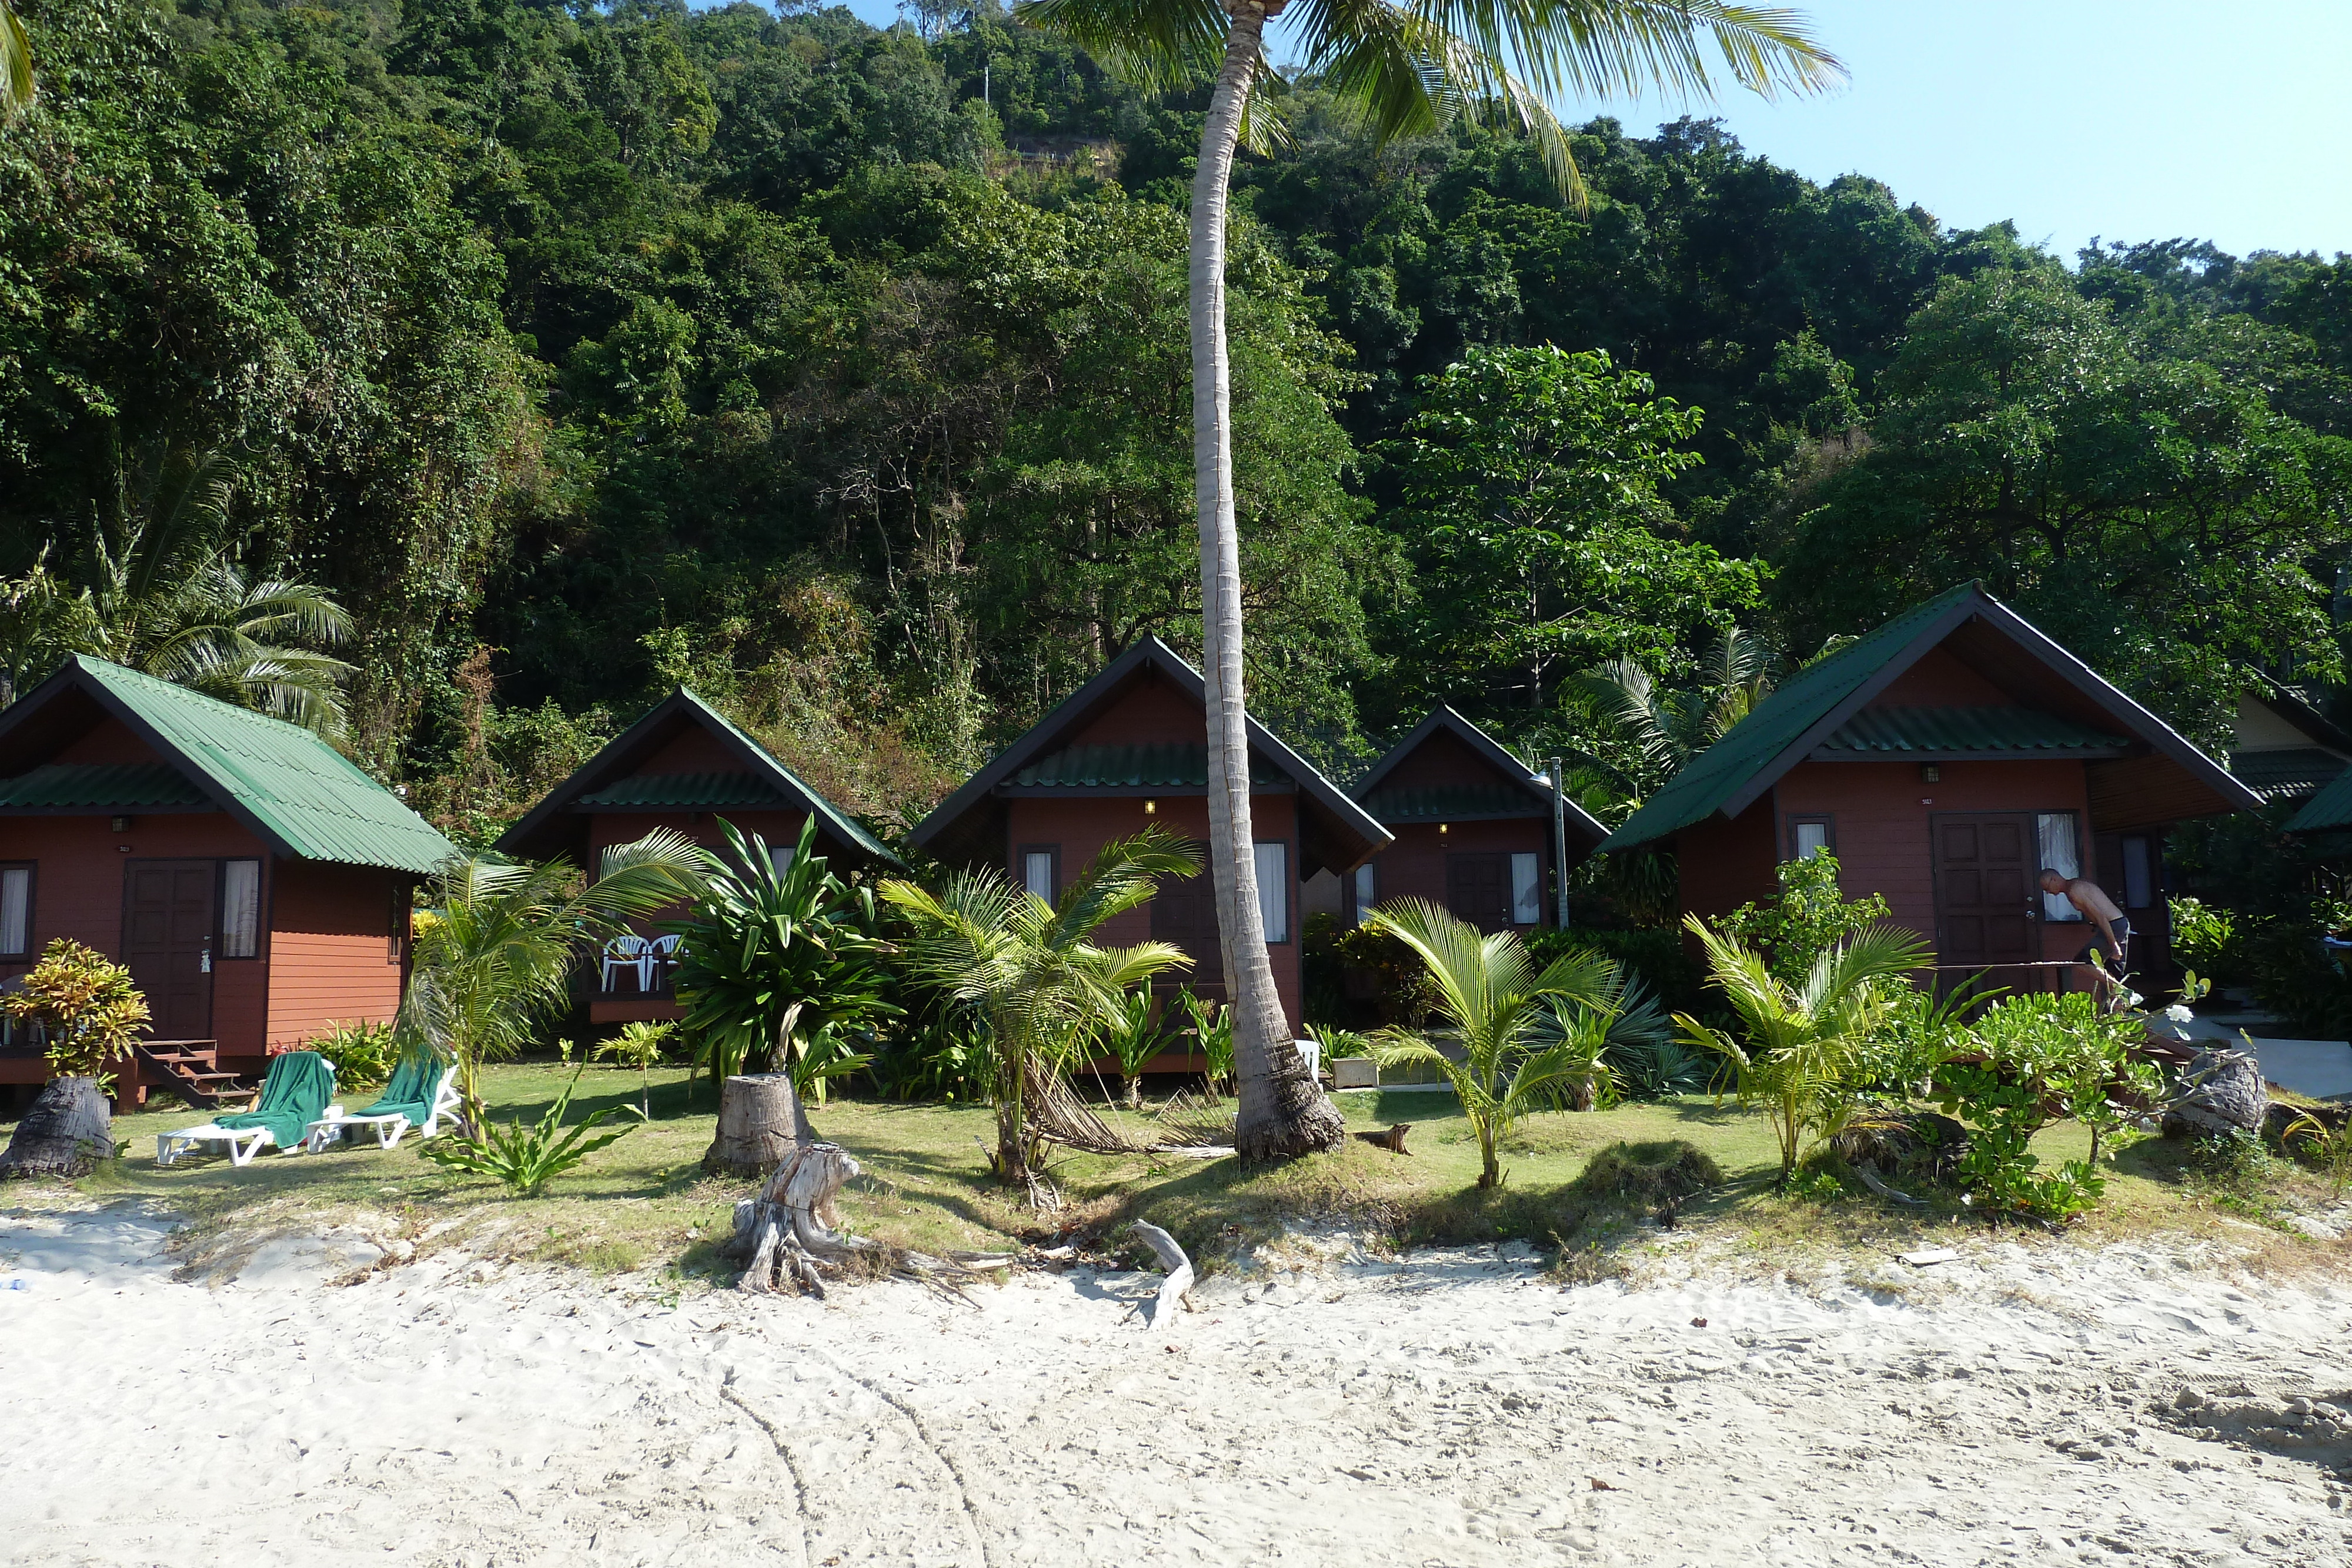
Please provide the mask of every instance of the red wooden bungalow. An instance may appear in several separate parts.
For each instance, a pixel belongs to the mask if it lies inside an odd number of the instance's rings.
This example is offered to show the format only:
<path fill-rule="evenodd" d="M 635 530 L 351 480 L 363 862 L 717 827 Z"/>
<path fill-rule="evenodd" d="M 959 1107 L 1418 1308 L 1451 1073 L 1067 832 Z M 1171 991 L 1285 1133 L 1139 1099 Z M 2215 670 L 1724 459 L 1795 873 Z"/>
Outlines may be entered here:
<path fill-rule="evenodd" d="M 911 841 L 949 863 L 999 867 L 1040 896 L 1052 898 L 1109 841 L 1158 823 L 1197 843 L 1208 840 L 1204 687 L 1200 674 L 1156 637 L 1145 636 L 997 757 L 916 827 Z M 1390 841 L 1389 833 L 1295 751 L 1251 719 L 1252 809 L 1261 911 L 1276 986 L 1294 1032 L 1303 1024 L 1298 933 L 1301 879 L 1322 868 L 1345 875 Z M 1160 988 L 1187 984 L 1198 994 L 1221 999 L 1227 994 L 1209 874 L 1168 883 L 1150 904 L 1108 922 L 1102 939 L 1120 945 L 1158 938 L 1182 947 L 1195 961 Z"/>
<path fill-rule="evenodd" d="M 1551 784 L 1449 706 L 1441 706 L 1378 761 L 1353 793 L 1365 810 L 1394 835 L 1394 842 L 1353 873 L 1351 911 L 1357 919 L 1375 903 L 1407 897 L 1425 898 L 1488 932 L 1529 928 L 1556 922 L 1555 800 Z M 1565 831 L 1568 867 L 1583 862 L 1607 835 L 1607 830 L 1571 800 L 1558 802 Z"/>
<path fill-rule="evenodd" d="M 151 1043 L 116 1076 L 129 1100 L 161 1083 L 203 1104 L 243 1090 L 233 1079 L 258 1076 L 269 1053 L 298 1048 L 338 1022 L 388 1021 L 401 999 L 413 884 L 455 851 L 444 837 L 312 732 L 94 658 L 77 657 L 0 715 L 0 978 L 24 974 L 52 938 L 71 937 L 126 964 L 152 1009 Z M 14 1030 L 0 1050 L 0 1084 L 38 1084 L 47 1069 L 36 1043 Z"/>
<path fill-rule="evenodd" d="M 593 873 L 605 849 L 641 839 L 657 828 L 673 828 L 708 848 L 723 847 L 722 818 L 745 834 L 763 837 L 774 856 L 789 856 L 811 814 L 818 820 L 817 843 L 835 871 L 875 866 L 905 869 L 871 832 L 801 779 L 754 739 L 688 690 L 679 688 L 599 751 L 506 831 L 495 846 L 509 854 L 541 860 L 562 855 Z M 681 1016 L 669 986 L 670 965 L 660 953 L 642 958 L 609 952 L 592 977 L 588 1019 L 594 1026 Z M 660 919 L 645 923 L 649 937 Z"/>
<path fill-rule="evenodd" d="M 2042 866 L 2095 877 L 2126 911 L 2136 929 L 2132 967 L 2142 973 L 2166 968 L 2162 848 L 2166 830 L 2180 820 L 2254 808 L 2258 798 L 2225 769 L 1974 583 L 1919 605 L 1793 676 L 1651 799 L 1601 846 L 1609 852 L 1670 846 L 1676 851 L 1683 910 L 1711 916 L 1774 894 L 1776 862 L 1827 849 L 1838 856 L 1845 894 L 1883 894 L 1897 921 L 1928 938 L 1945 969 L 1968 970 L 2074 958 L 2090 934 L 2068 902 L 2041 894 L 2034 878 Z M 1996 973 L 1996 982 L 2023 986 L 2066 971 Z"/>

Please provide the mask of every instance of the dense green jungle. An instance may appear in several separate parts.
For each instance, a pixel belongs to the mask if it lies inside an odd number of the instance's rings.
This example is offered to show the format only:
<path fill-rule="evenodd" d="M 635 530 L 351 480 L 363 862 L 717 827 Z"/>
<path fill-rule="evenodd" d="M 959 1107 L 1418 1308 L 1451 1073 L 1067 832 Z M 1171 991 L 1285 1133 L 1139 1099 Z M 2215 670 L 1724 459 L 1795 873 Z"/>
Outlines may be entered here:
<path fill-rule="evenodd" d="M 465 839 L 492 831 L 672 684 L 688 683 L 886 831 L 910 822 L 997 746 L 1146 632 L 1197 650 L 1183 210 L 1203 99 L 1139 95 L 1070 47 L 987 12 L 930 13 L 881 31 L 841 10 L 478 0 L 26 0 L 43 96 L 0 140 L 0 675 L 22 690 L 74 645 L 135 653 L 189 570 L 334 670 L 331 721 L 354 756 Z M 1237 168 L 1233 270 L 1236 455 L 1255 707 L 1342 778 L 1440 699 L 1533 754 L 1579 756 L 1589 803 L 1619 813 L 1657 765 L 1593 694 L 1649 680 L 1662 712 L 1803 661 L 1916 599 L 1973 576 L 2192 737 L 2221 742 L 2249 667 L 2326 693 L 2340 674 L 2352 507 L 2352 261 L 2137 236 L 2054 256 L 2002 225 L 1960 231 L 1859 172 L 1822 185 L 1749 154 L 1711 121 L 1582 124 L 1574 141 L 1590 200 L 1564 202 L 1528 142 L 1475 124 L 1381 149 L 1305 79 L 1279 91 L 1283 142 Z"/>

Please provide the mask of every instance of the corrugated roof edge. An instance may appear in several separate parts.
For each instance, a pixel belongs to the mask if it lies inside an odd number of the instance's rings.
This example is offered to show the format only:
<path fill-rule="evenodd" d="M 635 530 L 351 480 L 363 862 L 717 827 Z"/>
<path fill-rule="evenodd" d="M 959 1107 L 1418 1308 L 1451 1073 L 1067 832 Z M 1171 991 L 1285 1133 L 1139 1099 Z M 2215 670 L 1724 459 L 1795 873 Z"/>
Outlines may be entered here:
<path fill-rule="evenodd" d="M 1383 754 L 1349 792 L 1360 803 L 1368 801 L 1390 771 L 1432 735 L 1442 729 L 1454 734 L 1529 793 L 1538 797 L 1547 814 L 1550 809 L 1552 787 L 1517 756 L 1447 704 L 1439 704 L 1410 733 Z M 1596 843 L 1607 837 L 1609 830 L 1574 800 L 1563 797 L 1560 803 L 1570 825 Z"/>
<path fill-rule="evenodd" d="M 526 853 L 525 846 L 551 817 L 588 790 L 609 757 L 635 746 L 656 727 L 680 710 L 688 712 L 732 746 L 748 767 L 781 784 L 788 793 L 802 800 L 838 840 L 903 871 L 906 863 L 861 824 L 799 777 L 757 740 L 690 690 L 681 686 L 650 708 L 556 786 L 500 834 L 496 846 L 503 852 Z"/>
<path fill-rule="evenodd" d="M 1707 818 L 1749 777 L 1786 747 L 1787 740 L 1812 727 L 1936 620 L 1980 591 L 1973 580 L 1898 613 L 1870 632 L 1798 672 L 1697 758 L 1685 767 L 1601 844 L 1602 852 L 1636 847 L 1668 836 Z"/>
<path fill-rule="evenodd" d="M 74 654 L 46 680 L 0 715 L 0 740 L 69 685 L 88 692 L 160 753 L 172 758 L 215 803 L 276 851 L 289 857 L 426 874 L 457 852 L 457 848 L 391 791 L 312 731 L 90 655 Z M 389 829 L 414 844 L 414 853 L 361 858 L 299 841 L 246 797 L 260 787 L 226 759 L 204 756 L 174 739 L 151 705 L 159 703 L 199 716 L 207 723 L 236 723 L 271 743 L 299 747 L 314 764 L 380 797 L 394 821 L 371 824 L 380 831 Z"/>
<path fill-rule="evenodd" d="M 1736 816 L 1821 737 L 1909 664 L 1888 667 L 1901 652 L 1923 652 L 1971 617 L 1982 616 L 2155 748 L 2188 770 L 2235 810 L 2259 809 L 2260 798 L 2160 718 L 2090 669 L 2088 665 L 1972 580 L 1897 616 L 1782 687 L 1648 802 L 1601 847 L 1604 851 L 1638 847 L 1690 826 L 1718 810 Z M 1711 770 L 1705 803 L 1693 810 L 1699 791 L 1670 811 L 1657 811 L 1660 826 L 1643 820 L 1720 752 L 1727 759 Z M 1776 707 L 1784 695 L 1802 692 L 1776 719 L 1777 727 L 1753 730 L 1746 746 L 1733 749 L 1734 739 Z M 1837 665 L 1835 682 L 1812 679 Z M 1870 663 L 1843 664 L 1867 653 Z M 1811 722 L 1789 723 L 1811 713 Z"/>
<path fill-rule="evenodd" d="M 1201 674 L 1154 634 L 1148 632 L 1033 726 L 940 803 L 910 832 L 911 842 L 925 846 L 990 793 L 997 783 L 1034 758 L 1050 749 L 1061 731 L 1077 716 L 1115 689 L 1144 664 L 1151 663 L 1188 684 L 1205 702 L 1205 683 Z M 1394 836 L 1307 760 L 1252 716 L 1244 716 L 1252 744 L 1262 747 L 1307 793 L 1355 829 L 1374 852 L 1394 841 Z"/>

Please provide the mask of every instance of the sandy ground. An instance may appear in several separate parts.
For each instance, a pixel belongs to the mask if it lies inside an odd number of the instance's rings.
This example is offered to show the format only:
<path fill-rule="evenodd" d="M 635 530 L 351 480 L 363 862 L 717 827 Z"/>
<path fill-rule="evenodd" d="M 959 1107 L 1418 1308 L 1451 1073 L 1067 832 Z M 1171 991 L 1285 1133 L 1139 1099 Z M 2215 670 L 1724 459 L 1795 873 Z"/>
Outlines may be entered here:
<path fill-rule="evenodd" d="M 1559 1288 L 1507 1250 L 1366 1260 L 1339 1237 L 1296 1243 L 1276 1270 L 1213 1279 L 1164 1330 L 1130 1309 L 1150 1276 L 1027 1273 L 964 1304 L 898 1283 L 836 1291 L 829 1303 L 711 1293 L 667 1301 L 639 1288 L 433 1253 L 331 1285 L 376 1250 L 357 1239 L 275 1242 L 193 1270 L 163 1251 L 167 1222 L 121 1206 L 94 1214 L 0 1217 L 0 1561 L 47 1564 L 323 1563 L 1102 1564 L 1981 1563 L 2352 1564 L 2352 1280 L 2258 1281 L 2196 1250 L 1969 1245 L 1961 1260 L 1925 1272 L 1869 1261 L 1794 1281 L 1738 1283 L 1721 1266 L 1656 1260 L 1648 1284 Z"/>

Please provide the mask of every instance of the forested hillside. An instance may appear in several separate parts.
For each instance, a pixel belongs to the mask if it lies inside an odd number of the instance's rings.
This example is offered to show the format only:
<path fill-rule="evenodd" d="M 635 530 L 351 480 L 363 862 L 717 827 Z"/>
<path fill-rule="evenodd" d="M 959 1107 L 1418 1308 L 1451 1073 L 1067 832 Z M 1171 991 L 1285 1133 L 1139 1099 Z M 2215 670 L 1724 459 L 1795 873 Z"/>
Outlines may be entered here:
<path fill-rule="evenodd" d="M 1069 49 L 998 19 L 875 31 L 845 12 L 398 0 L 27 0 L 43 99 L 0 137 L 0 659 L 17 685 L 44 674 L 58 643 L 21 573 L 86 585 L 199 468 L 244 571 L 324 587 L 352 615 L 349 745 L 446 823 L 475 831 L 511 812 L 671 683 L 690 682 L 859 811 L 904 821 L 1139 633 L 1197 646 L 1182 215 L 1199 104 L 1139 99 Z M 1341 770 L 1443 698 L 1528 746 L 1609 748 L 1573 699 L 1579 673 L 1624 654 L 1674 684 L 1734 624 L 1795 663 L 1907 601 L 1973 575 L 2193 734 L 2218 733 L 2243 662 L 2323 680 L 2336 674 L 2352 498 L 2352 263 L 2159 241 L 2051 257 L 2002 227 L 1961 233 L 1860 174 L 1819 186 L 1686 120 L 1646 138 L 1597 120 L 1577 141 L 1590 205 L 1563 204 L 1527 144 L 1474 129 L 1378 152 L 1303 83 L 1286 94 L 1290 145 L 1236 172 L 1236 456 L 1257 708 Z"/>

